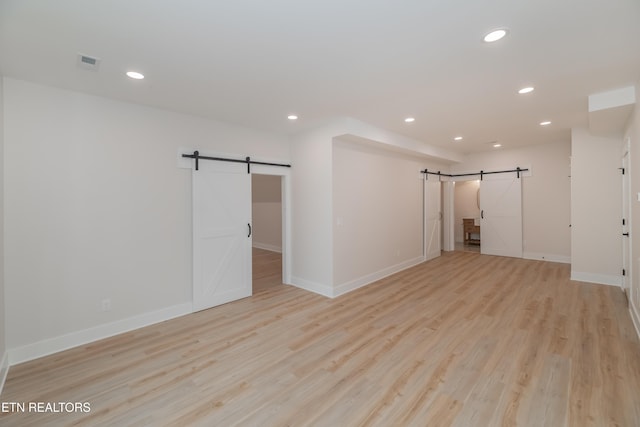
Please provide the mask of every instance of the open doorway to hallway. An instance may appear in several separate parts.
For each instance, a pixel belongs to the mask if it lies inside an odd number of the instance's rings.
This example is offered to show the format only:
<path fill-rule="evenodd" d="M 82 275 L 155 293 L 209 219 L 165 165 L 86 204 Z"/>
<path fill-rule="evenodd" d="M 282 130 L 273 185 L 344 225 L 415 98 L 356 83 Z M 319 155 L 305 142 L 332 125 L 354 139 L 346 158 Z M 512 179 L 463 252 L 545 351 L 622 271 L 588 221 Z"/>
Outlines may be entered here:
<path fill-rule="evenodd" d="M 282 274 L 283 269 L 282 254 L 282 222 L 282 177 L 277 175 L 270 175 L 252 174 L 252 212 L 253 242 L 252 255 L 253 295 L 282 285 L 283 281 Z"/>
<path fill-rule="evenodd" d="M 481 250 L 480 227 L 481 212 L 480 207 L 480 180 L 470 180 L 468 181 L 458 181 L 454 183 L 454 227 L 455 249 L 457 251 L 475 252 L 479 253 Z"/>

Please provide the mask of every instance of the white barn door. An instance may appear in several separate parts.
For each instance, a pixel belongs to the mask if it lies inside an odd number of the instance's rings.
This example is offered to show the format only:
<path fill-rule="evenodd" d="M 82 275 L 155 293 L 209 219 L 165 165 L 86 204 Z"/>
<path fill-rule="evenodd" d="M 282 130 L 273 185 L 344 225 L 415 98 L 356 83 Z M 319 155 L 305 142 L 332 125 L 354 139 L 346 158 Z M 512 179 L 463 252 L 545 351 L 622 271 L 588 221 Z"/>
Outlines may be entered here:
<path fill-rule="evenodd" d="M 622 277 L 622 288 L 629 299 L 630 282 L 632 266 L 631 265 L 631 253 L 632 249 L 629 234 L 631 229 L 630 224 L 631 213 L 630 204 L 631 197 L 630 188 L 630 140 L 628 137 L 623 145 L 622 168 L 622 230 L 622 238 L 623 248 L 622 268 L 623 272 Z"/>
<path fill-rule="evenodd" d="M 199 311 L 252 295 L 252 250 L 251 227 L 251 175 L 247 173 L 246 165 L 213 161 L 199 161 L 199 171 L 192 169 L 193 205 L 193 311 Z"/>
<path fill-rule="evenodd" d="M 432 180 L 427 179 L 424 184 L 424 188 L 425 212 L 424 216 L 425 222 L 425 240 L 424 244 L 426 261 L 435 258 L 441 255 L 441 234 L 442 226 L 441 203 L 441 185 L 440 181 Z"/>
<path fill-rule="evenodd" d="M 510 174 L 484 176 L 480 184 L 481 231 L 481 253 L 486 254 L 522 258 L 523 254 L 522 223 L 522 208 L 521 183 L 522 179 Z"/>

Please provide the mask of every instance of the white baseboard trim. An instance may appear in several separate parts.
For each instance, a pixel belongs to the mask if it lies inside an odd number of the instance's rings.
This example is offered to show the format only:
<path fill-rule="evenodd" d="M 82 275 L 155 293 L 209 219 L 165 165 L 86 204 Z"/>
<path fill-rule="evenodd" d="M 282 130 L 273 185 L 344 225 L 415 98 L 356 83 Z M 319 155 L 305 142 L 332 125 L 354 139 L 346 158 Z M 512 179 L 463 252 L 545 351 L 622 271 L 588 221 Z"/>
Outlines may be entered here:
<path fill-rule="evenodd" d="M 193 309 L 192 303 L 185 303 L 146 313 L 125 319 L 74 332 L 12 349 L 9 349 L 9 366 L 38 358 L 123 333 L 192 313 Z"/>
<path fill-rule="evenodd" d="M 326 297 L 333 298 L 333 289 L 329 286 L 328 286 L 297 277 L 293 276 L 291 281 L 291 285 Z"/>
<path fill-rule="evenodd" d="M 1 395 L 9 370 L 9 356 L 8 352 L 5 352 L 0 363 L 0 395 Z"/>
<path fill-rule="evenodd" d="M 442 250 L 436 254 L 428 256 L 424 255 L 422 258 L 422 262 L 430 261 L 431 260 L 440 257 L 442 254 L 443 250 Z"/>
<path fill-rule="evenodd" d="M 419 264 L 425 261 L 424 255 L 386 268 L 374 273 L 369 274 L 364 276 L 339 285 L 334 288 L 333 296 L 336 297 L 347 293 L 394 274 Z"/>
<path fill-rule="evenodd" d="M 282 253 L 282 248 L 278 246 L 263 243 L 257 242 L 252 242 L 252 245 L 254 248 L 261 249 L 273 252 Z"/>
<path fill-rule="evenodd" d="M 629 305 L 629 309 L 633 325 L 634 325 L 637 334 L 640 339 L 640 315 L 638 311 L 632 302 L 630 302 Z"/>
<path fill-rule="evenodd" d="M 592 283 L 607 285 L 616 286 L 622 287 L 622 280 L 621 276 L 611 275 L 593 274 L 595 273 L 578 272 L 571 270 L 571 280 Z"/>
<path fill-rule="evenodd" d="M 523 252 L 523 259 L 538 260 L 553 262 L 571 264 L 571 256 L 566 256 L 550 254 L 543 253 L 527 252 Z"/>

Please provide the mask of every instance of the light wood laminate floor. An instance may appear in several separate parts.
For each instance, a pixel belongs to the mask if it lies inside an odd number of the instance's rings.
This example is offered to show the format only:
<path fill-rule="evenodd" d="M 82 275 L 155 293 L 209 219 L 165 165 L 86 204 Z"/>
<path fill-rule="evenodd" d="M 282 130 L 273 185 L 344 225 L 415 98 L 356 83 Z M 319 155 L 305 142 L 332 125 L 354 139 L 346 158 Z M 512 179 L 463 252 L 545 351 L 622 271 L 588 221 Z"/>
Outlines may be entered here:
<path fill-rule="evenodd" d="M 252 250 L 252 272 L 253 294 L 272 289 L 273 287 L 282 286 L 282 254 L 253 247 Z"/>
<path fill-rule="evenodd" d="M 1 398 L 4 402 L 90 402 L 89 414 L 0 414 L 1 426 L 145 426 L 309 426 L 607 426 L 640 426 L 640 343 L 631 322 L 620 288 L 569 281 L 570 265 L 453 252 L 332 300 L 289 286 L 275 286 L 249 298 L 12 367 Z"/>

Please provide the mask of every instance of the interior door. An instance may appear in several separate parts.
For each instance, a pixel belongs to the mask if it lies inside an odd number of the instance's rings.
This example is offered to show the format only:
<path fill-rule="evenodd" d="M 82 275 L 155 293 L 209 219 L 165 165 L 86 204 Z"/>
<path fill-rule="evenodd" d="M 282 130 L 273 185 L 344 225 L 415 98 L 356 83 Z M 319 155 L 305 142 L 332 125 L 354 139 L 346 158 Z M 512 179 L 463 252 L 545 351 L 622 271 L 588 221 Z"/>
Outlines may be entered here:
<path fill-rule="evenodd" d="M 522 225 L 521 178 L 517 178 L 514 174 L 497 174 L 484 177 L 480 184 L 481 232 L 481 253 L 485 254 L 523 258 Z"/>
<path fill-rule="evenodd" d="M 440 181 L 427 179 L 424 186 L 425 192 L 424 196 L 425 204 L 425 244 L 424 242 L 426 260 L 432 259 L 441 255 L 441 235 L 442 225 L 441 202 L 441 185 Z"/>
<path fill-rule="evenodd" d="M 251 175 L 247 173 L 246 165 L 213 161 L 199 161 L 199 170 L 192 171 L 193 203 L 193 310 L 198 311 L 252 295 L 251 185 Z"/>

